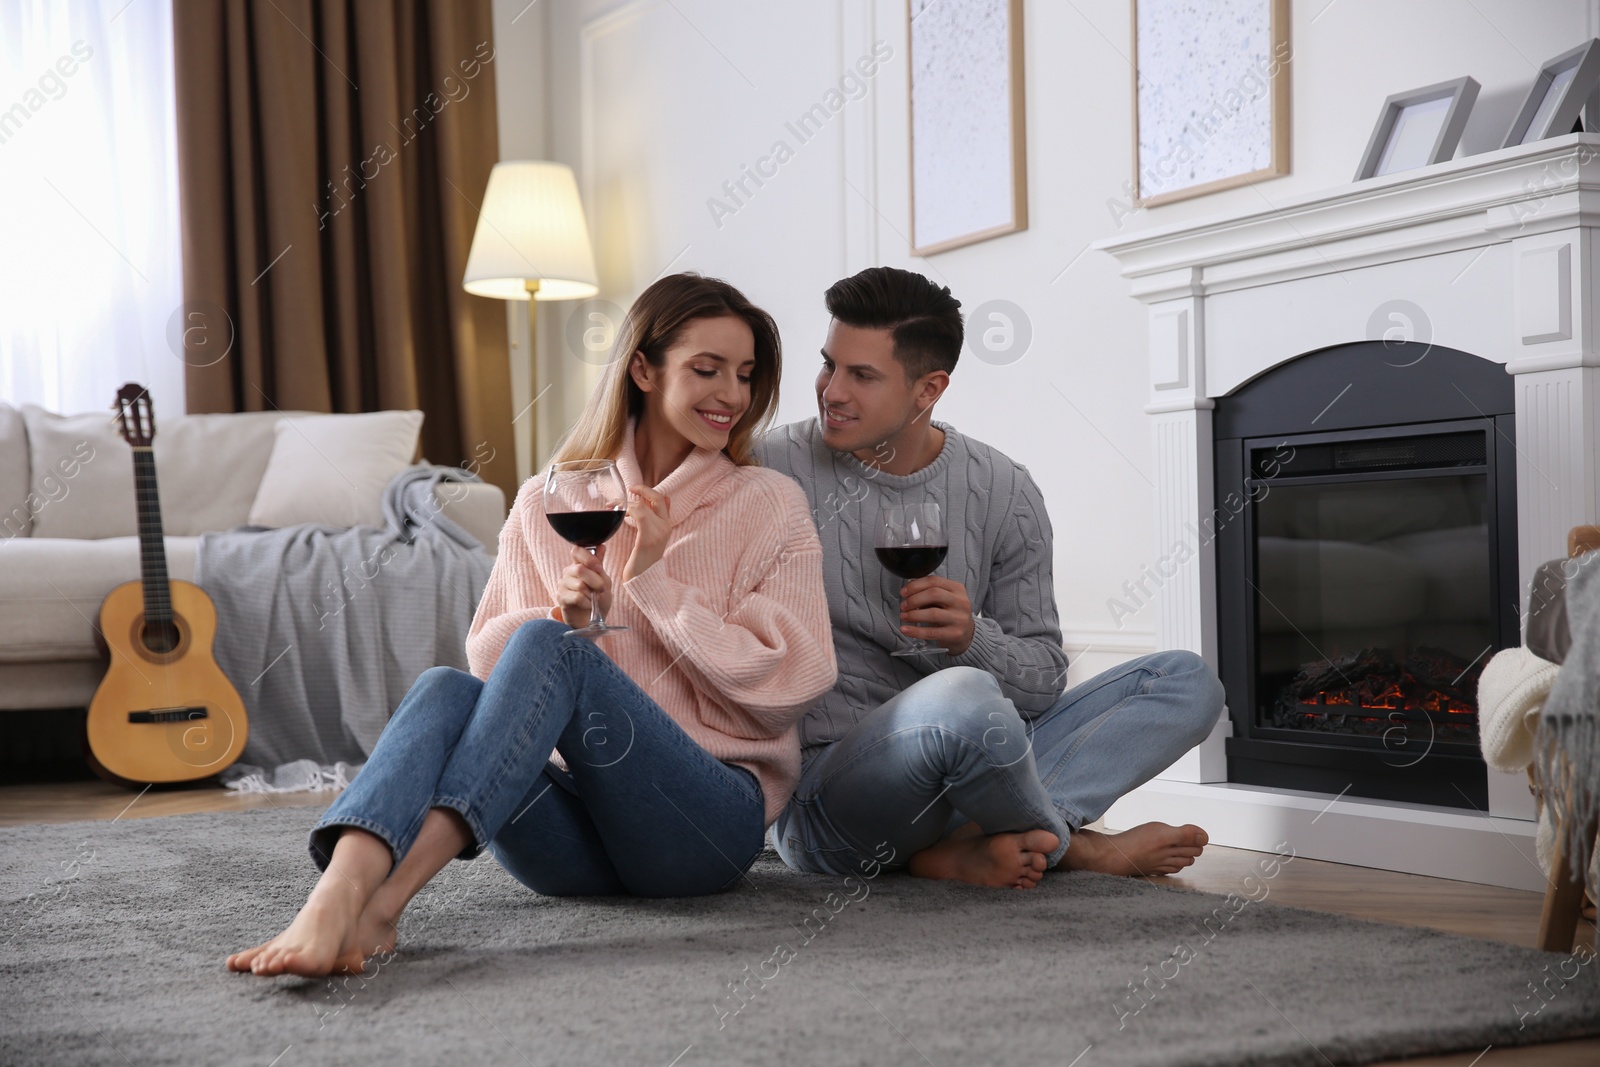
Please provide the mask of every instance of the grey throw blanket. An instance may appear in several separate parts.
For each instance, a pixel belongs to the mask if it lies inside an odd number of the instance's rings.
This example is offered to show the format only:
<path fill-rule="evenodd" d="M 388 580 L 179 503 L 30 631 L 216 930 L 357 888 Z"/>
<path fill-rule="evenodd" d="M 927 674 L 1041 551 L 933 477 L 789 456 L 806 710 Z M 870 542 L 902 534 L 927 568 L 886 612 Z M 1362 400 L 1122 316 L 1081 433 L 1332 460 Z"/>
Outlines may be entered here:
<path fill-rule="evenodd" d="M 1571 645 L 1565 590 L 1567 574 L 1578 566 L 1580 560 L 1563 558 L 1544 563 L 1536 569 L 1525 614 L 1525 634 L 1524 647 L 1533 654 L 1552 663 L 1562 664 Z"/>
<path fill-rule="evenodd" d="M 1571 562 L 1566 574 L 1566 603 L 1571 643 L 1543 709 L 1536 738 L 1536 753 L 1546 800 L 1561 817 L 1574 877 L 1584 878 L 1581 861 L 1593 839 L 1595 821 L 1600 815 L 1600 552 L 1591 552 Z M 1591 871 L 1588 886 L 1590 894 L 1600 898 L 1600 887 Z"/>
<path fill-rule="evenodd" d="M 440 513 L 433 494 L 437 483 L 478 481 L 477 476 L 459 468 L 418 464 L 398 473 L 383 493 L 385 525 L 343 528 L 312 524 L 275 529 L 248 526 L 201 537 L 195 578 L 216 603 L 218 612 L 217 661 L 242 696 L 249 718 L 249 739 L 232 777 L 255 766 L 272 770 L 296 760 L 362 763 L 396 707 L 422 671 L 437 664 L 466 669 L 465 638 L 494 561 L 475 537 Z"/>

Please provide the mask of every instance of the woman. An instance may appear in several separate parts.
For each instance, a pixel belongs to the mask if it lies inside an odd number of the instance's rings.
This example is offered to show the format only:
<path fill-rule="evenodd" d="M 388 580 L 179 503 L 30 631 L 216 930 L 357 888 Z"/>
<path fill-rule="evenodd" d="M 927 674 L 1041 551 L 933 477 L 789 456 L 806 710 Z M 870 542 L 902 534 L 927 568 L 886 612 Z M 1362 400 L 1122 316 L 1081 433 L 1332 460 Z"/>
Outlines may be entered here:
<path fill-rule="evenodd" d="M 836 679 L 817 534 L 802 491 L 781 474 L 753 466 L 751 439 L 770 420 L 782 366 L 774 321 L 725 282 L 684 273 L 654 282 L 637 300 L 617 336 L 616 358 L 555 460 L 612 458 L 630 490 L 625 524 L 595 556 L 562 540 L 544 518 L 542 476 L 524 483 L 500 537 L 498 557 L 466 642 L 471 674 L 439 666 L 424 673 L 399 706 L 362 771 L 311 831 L 309 851 L 323 873 L 291 925 L 275 939 L 227 958 L 232 970 L 312 976 L 360 970 L 366 958 L 392 949 L 404 905 L 452 858 L 471 859 L 485 847 L 514 878 L 537 892 L 554 895 L 688 896 L 726 890 L 749 868 L 793 789 L 799 770 L 797 719 Z M 566 633 L 587 623 L 597 604 L 608 622 L 630 627 L 594 642 Z"/>

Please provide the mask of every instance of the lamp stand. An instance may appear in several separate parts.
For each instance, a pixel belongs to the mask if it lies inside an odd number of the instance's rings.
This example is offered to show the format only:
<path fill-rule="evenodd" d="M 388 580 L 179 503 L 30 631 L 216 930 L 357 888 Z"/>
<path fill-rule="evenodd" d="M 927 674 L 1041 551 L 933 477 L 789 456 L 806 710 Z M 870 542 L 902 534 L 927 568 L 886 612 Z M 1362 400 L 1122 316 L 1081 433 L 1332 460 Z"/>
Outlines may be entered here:
<path fill-rule="evenodd" d="M 531 467 L 535 474 L 541 469 L 540 456 L 539 421 L 537 404 L 540 397 L 536 306 L 540 279 L 526 279 L 524 283 L 528 296 L 529 353 L 530 387 L 530 445 Z"/>

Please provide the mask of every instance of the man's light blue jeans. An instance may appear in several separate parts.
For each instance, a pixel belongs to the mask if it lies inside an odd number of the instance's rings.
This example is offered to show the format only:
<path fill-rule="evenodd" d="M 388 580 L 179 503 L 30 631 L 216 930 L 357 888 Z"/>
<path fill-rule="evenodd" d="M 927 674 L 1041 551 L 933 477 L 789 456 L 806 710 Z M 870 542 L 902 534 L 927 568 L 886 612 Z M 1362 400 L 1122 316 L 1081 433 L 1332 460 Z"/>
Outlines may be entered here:
<path fill-rule="evenodd" d="M 887 841 L 899 866 L 968 820 L 988 833 L 1049 829 L 1061 842 L 1047 860 L 1053 867 L 1067 850 L 1071 833 L 1097 819 L 1121 796 L 1152 778 L 1210 734 L 1223 706 L 1222 684 L 1200 657 L 1188 651 L 1166 651 L 1140 657 L 1109 670 L 1064 693 L 1052 707 L 1031 720 L 1023 718 L 990 673 L 963 665 L 936 671 L 861 718 L 848 734 L 819 752 L 809 752 L 796 793 L 774 827 L 777 849 L 789 867 L 814 873 L 853 874 Z"/>
<path fill-rule="evenodd" d="M 569 627 L 552 620 L 534 620 L 515 630 L 486 682 L 454 668 L 433 667 L 421 675 L 382 732 L 365 766 L 312 829 L 308 848 L 316 865 L 325 870 L 337 838 L 345 827 L 361 828 L 386 841 L 396 864 L 408 853 L 430 808 L 451 808 L 462 815 L 475 839 L 457 858 L 470 860 L 485 846 L 514 878 L 545 895 L 693 896 L 718 892 L 736 883 L 764 848 L 765 804 L 756 775 L 709 755 L 592 641 L 567 636 Z M 560 751 L 568 770 L 548 762 L 551 751 Z"/>

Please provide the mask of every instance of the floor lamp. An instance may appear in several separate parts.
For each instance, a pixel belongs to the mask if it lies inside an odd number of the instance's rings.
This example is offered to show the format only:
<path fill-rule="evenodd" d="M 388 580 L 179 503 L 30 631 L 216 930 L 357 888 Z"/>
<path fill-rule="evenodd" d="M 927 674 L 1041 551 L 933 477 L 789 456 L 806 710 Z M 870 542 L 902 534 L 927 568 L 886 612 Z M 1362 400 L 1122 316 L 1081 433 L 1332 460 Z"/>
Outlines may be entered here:
<path fill-rule="evenodd" d="M 496 164 L 491 172 L 463 278 L 464 290 L 474 295 L 528 302 L 532 451 L 532 469 L 540 469 L 538 403 L 539 387 L 536 302 L 588 298 L 598 294 L 597 275 L 584 214 L 574 174 L 567 165 L 544 161 L 505 161 Z"/>

